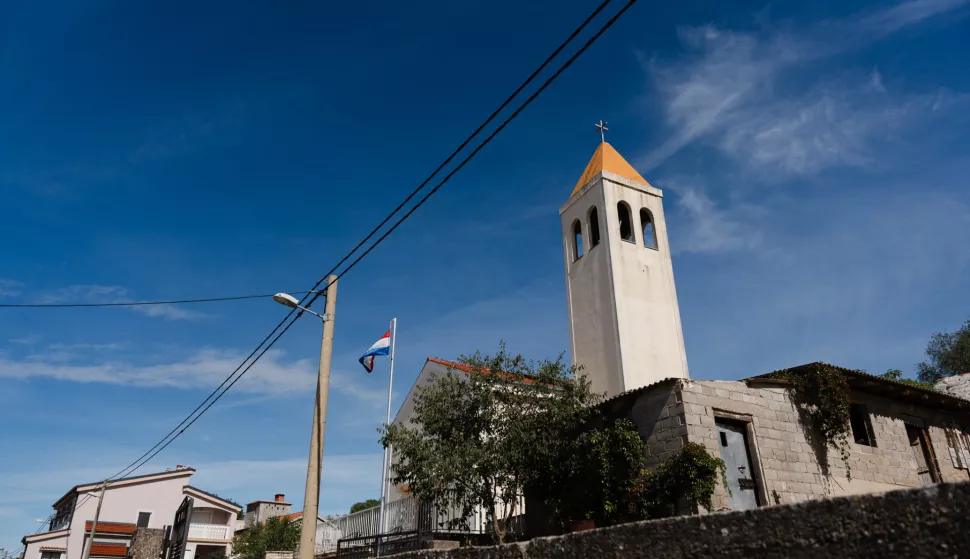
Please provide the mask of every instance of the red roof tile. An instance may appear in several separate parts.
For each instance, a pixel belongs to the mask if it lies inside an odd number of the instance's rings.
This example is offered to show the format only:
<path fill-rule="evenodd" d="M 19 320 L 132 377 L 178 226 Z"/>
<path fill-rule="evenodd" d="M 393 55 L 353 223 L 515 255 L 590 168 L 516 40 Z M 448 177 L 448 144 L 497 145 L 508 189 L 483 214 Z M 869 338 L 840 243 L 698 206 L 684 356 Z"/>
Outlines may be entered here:
<path fill-rule="evenodd" d="M 134 523 L 103 522 L 99 521 L 97 525 L 97 533 L 108 534 L 123 534 L 130 535 L 134 533 L 137 527 Z M 92 521 L 87 521 L 85 525 L 85 532 L 90 532 L 92 525 Z"/>
<path fill-rule="evenodd" d="M 480 372 L 482 371 L 476 370 L 469 366 L 463 364 L 445 360 L 432 357 L 428 357 L 427 361 L 435 363 L 457 370 L 467 373 Z M 502 372 L 501 377 L 506 379 L 519 380 L 526 383 L 531 383 L 536 382 L 534 378 L 524 377 L 518 378 L 511 374 Z"/>
<path fill-rule="evenodd" d="M 116 544 L 94 543 L 91 545 L 90 556 L 115 557 L 127 557 L 127 546 L 124 544 Z"/>
<path fill-rule="evenodd" d="M 288 515 L 286 515 L 286 519 L 293 520 L 297 519 L 302 518 L 303 514 L 302 512 L 296 512 Z"/>

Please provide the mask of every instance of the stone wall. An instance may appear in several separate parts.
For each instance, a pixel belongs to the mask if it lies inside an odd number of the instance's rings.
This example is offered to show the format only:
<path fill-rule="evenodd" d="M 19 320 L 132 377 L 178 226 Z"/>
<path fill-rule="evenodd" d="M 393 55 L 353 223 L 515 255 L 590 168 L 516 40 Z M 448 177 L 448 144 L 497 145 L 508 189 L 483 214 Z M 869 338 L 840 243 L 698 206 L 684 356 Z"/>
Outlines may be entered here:
<path fill-rule="evenodd" d="M 128 559 L 158 559 L 162 551 L 164 536 L 164 529 L 138 528 L 133 535 L 128 550 Z"/>
<path fill-rule="evenodd" d="M 639 434 L 647 445 L 645 466 L 649 468 L 655 467 L 682 447 L 687 442 L 688 428 L 685 418 L 685 406 L 682 400 L 678 381 L 671 379 L 651 386 L 630 396 L 626 395 L 606 401 L 601 408 L 606 416 L 612 418 L 624 417 L 636 424 Z"/>
<path fill-rule="evenodd" d="M 815 498 L 873 492 L 920 486 L 916 463 L 909 445 L 906 423 L 928 428 L 939 471 L 943 482 L 958 482 L 970 479 L 967 469 L 956 469 L 951 462 L 943 428 L 954 420 L 945 413 L 915 405 L 902 403 L 866 393 L 852 392 L 852 401 L 865 404 L 869 410 L 876 446 L 868 446 L 849 441 L 851 482 L 836 448 L 822 449 L 812 445 L 785 388 L 769 384 L 759 385 L 733 381 L 681 381 L 678 385 L 685 410 L 684 418 L 688 440 L 705 445 L 712 455 L 719 456 L 720 451 L 715 426 L 716 418 L 732 419 L 749 423 L 748 432 L 754 435 L 749 442 L 752 466 L 759 481 L 759 494 L 762 504 L 782 504 L 799 502 Z M 729 505 L 723 485 L 719 484 L 715 496 L 715 509 L 725 508 Z"/>
<path fill-rule="evenodd" d="M 937 382 L 935 386 L 937 390 L 947 393 L 953 396 L 960 397 L 966 399 L 970 399 L 970 372 L 945 378 Z"/>
<path fill-rule="evenodd" d="M 648 557 L 662 557 L 666 559 L 737 559 L 754 557 L 765 558 L 816 559 L 823 557 L 853 559 L 899 557 L 910 559 L 946 559 L 970 556 L 970 483 L 937 485 L 929 488 L 813 501 L 795 505 L 766 507 L 751 511 L 712 514 L 635 523 L 563 536 L 536 539 L 525 543 L 483 548 L 464 548 L 446 551 L 418 551 L 394 556 L 402 559 L 620 559 Z"/>

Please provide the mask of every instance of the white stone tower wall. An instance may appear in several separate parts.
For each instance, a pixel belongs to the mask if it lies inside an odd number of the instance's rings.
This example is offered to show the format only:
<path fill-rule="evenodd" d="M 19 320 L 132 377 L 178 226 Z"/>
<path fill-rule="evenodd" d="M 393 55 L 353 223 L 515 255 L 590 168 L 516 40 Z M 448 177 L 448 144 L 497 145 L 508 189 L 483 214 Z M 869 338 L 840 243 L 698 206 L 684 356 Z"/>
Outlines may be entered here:
<path fill-rule="evenodd" d="M 566 268 L 567 292 L 573 362 L 584 366 L 593 384 L 593 389 L 611 396 L 671 377 L 688 378 L 688 368 L 662 204 L 662 193 L 659 189 L 604 171 L 596 176 L 560 210 Z M 657 241 L 657 249 L 644 247 L 639 214 L 641 208 L 647 208 L 653 215 Z M 635 243 L 624 241 L 620 236 L 617 203 L 622 200 L 630 206 Z M 598 207 L 601 244 L 589 250 L 588 210 L 594 204 Z M 586 255 L 574 262 L 572 224 L 577 217 L 582 220 Z"/>
<path fill-rule="evenodd" d="M 604 189 L 588 189 L 577 197 L 561 214 L 566 269 L 567 301 L 570 329 L 572 362 L 584 366 L 582 373 L 587 375 L 591 382 L 593 391 L 610 395 L 621 393 L 624 385 L 621 370 L 616 317 L 614 313 L 614 300 L 612 268 L 604 227 Z M 601 236 L 601 245 L 590 250 L 589 210 L 594 205 L 598 208 Z M 586 247 L 584 256 L 574 262 L 574 242 L 572 228 L 576 218 L 582 223 L 583 241 Z M 579 321 L 573 317 L 583 317 Z"/>

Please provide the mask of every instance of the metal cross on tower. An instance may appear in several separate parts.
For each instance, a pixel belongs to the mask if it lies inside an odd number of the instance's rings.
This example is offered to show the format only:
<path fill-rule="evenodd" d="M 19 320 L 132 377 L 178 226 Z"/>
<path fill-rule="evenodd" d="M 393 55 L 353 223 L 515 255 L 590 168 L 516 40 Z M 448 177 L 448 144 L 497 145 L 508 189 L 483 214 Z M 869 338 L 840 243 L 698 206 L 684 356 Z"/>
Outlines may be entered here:
<path fill-rule="evenodd" d="M 593 126 L 600 130 L 601 136 L 601 141 L 605 143 L 605 132 L 609 130 L 607 126 L 608 123 L 601 120 L 601 121 Z"/>

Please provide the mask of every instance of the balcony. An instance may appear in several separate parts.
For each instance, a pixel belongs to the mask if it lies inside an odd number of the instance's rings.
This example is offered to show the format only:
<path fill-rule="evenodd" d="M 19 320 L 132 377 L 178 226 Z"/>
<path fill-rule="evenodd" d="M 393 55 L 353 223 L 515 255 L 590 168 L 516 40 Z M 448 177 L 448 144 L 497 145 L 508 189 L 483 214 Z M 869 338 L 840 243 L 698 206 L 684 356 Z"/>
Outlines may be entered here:
<path fill-rule="evenodd" d="M 229 526 L 225 525 L 207 524 L 191 523 L 189 529 L 188 538 L 192 540 L 209 540 L 226 541 L 232 538 L 232 533 Z"/>

